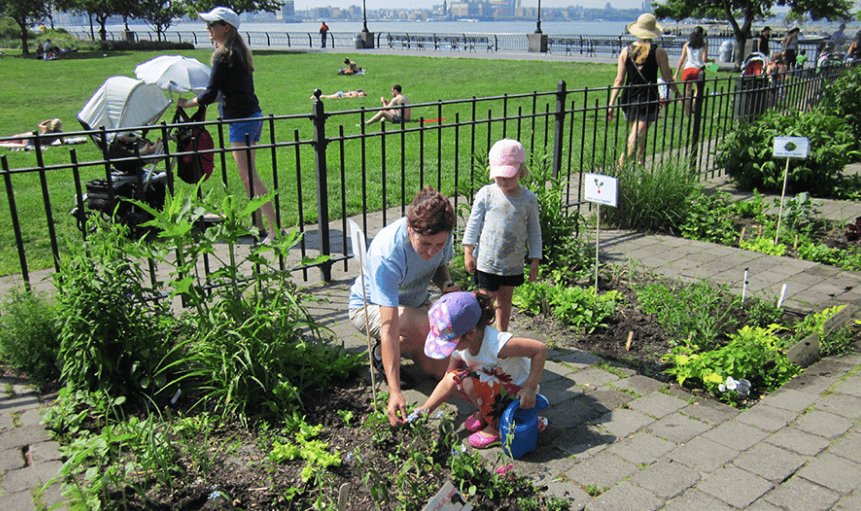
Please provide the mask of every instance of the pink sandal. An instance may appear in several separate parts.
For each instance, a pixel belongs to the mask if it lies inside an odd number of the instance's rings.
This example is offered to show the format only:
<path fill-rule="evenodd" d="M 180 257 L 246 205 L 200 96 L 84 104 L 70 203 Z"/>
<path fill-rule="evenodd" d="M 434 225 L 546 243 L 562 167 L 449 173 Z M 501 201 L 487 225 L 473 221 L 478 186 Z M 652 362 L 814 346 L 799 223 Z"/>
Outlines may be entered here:
<path fill-rule="evenodd" d="M 477 431 L 469 436 L 468 440 L 471 446 L 477 449 L 485 449 L 491 446 L 500 442 L 500 437 L 498 434 L 489 436 L 484 435 L 481 431 Z"/>
<path fill-rule="evenodd" d="M 482 416 L 479 411 L 469 416 L 464 422 L 464 427 L 468 432 L 473 433 L 480 430 L 485 428 L 487 424 Z"/>

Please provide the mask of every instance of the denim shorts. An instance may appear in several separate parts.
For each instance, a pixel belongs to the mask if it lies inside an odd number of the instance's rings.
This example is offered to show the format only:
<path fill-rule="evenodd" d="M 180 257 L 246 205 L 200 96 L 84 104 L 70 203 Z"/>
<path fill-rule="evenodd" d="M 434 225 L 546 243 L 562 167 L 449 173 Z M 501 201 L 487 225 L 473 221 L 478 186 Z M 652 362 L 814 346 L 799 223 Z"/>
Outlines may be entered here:
<path fill-rule="evenodd" d="M 244 143 L 246 132 L 249 136 L 250 142 L 255 143 L 260 141 L 263 126 L 262 112 L 259 110 L 248 118 L 260 118 L 260 120 L 252 120 L 229 123 L 229 142 L 235 142 Z"/>

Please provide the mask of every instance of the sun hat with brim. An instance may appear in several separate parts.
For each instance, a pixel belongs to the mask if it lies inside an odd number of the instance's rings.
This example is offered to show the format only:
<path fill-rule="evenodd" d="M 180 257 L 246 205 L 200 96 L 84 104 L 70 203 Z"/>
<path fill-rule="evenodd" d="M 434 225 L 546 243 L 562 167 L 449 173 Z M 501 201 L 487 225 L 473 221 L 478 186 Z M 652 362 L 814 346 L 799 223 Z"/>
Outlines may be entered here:
<path fill-rule="evenodd" d="M 222 21 L 232 26 L 236 29 L 238 29 L 240 25 L 240 19 L 238 14 L 237 14 L 231 9 L 224 7 L 217 7 L 206 13 L 199 13 L 198 18 L 205 22 L 210 23 L 218 21 Z"/>
<path fill-rule="evenodd" d="M 628 32 L 640 39 L 649 39 L 658 38 L 663 35 L 663 28 L 658 24 L 653 14 L 645 13 L 640 15 L 637 21 L 630 23 L 627 27 Z"/>
<path fill-rule="evenodd" d="M 428 311 L 430 330 L 425 343 L 424 351 L 427 356 L 434 359 L 445 359 L 454 351 L 461 337 L 477 325 L 481 317 L 482 311 L 477 299 L 474 294 L 467 292 L 456 292 L 443 295 Z"/>

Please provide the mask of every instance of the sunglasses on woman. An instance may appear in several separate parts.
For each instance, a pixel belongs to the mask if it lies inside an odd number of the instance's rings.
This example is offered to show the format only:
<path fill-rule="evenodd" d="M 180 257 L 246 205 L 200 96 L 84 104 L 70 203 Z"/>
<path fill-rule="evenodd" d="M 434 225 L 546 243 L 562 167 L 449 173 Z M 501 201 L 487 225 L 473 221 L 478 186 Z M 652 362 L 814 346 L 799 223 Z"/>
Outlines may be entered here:
<path fill-rule="evenodd" d="M 205 25 L 207 29 L 210 29 L 216 26 L 225 26 L 226 24 L 224 21 L 218 20 L 219 21 L 209 22 Z"/>

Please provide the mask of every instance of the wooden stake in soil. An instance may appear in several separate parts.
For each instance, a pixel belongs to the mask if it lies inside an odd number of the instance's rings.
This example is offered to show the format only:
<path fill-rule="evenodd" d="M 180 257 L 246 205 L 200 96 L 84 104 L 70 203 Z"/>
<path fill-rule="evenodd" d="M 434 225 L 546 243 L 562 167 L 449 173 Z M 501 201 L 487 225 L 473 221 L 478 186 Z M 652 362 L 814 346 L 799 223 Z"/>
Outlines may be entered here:
<path fill-rule="evenodd" d="M 790 158 L 787 158 L 784 175 L 782 192 L 777 225 L 777 229 L 775 237 L 774 244 L 777 245 L 779 240 L 781 223 L 782 217 L 782 212 L 784 204 L 787 183 L 788 177 L 788 172 L 790 164 Z"/>
<path fill-rule="evenodd" d="M 363 303 L 366 327 L 366 338 L 368 347 L 369 361 L 369 365 L 372 383 L 372 394 L 374 409 L 377 410 L 376 387 L 376 374 L 373 362 L 374 352 L 371 340 L 369 322 L 367 311 L 367 299 L 365 293 L 365 288 L 364 273 L 366 257 L 366 246 L 365 235 L 359 226 L 353 220 L 348 220 L 352 245 L 353 256 L 358 259 L 360 266 L 361 283 L 363 292 Z"/>
<path fill-rule="evenodd" d="M 626 351 L 630 351 L 630 349 L 632 342 L 634 332 L 632 331 L 630 331 L 628 335 L 627 341 L 625 347 Z"/>
<path fill-rule="evenodd" d="M 744 239 L 746 227 L 743 227 L 739 238 L 739 243 L 740 245 L 743 240 L 744 242 Z"/>
<path fill-rule="evenodd" d="M 599 264 L 599 252 L 600 230 L 600 214 L 601 206 L 599 202 L 596 209 L 596 218 L 597 222 L 596 227 L 596 252 L 595 275 L 595 295 L 597 298 L 598 292 L 598 286 Z"/>

